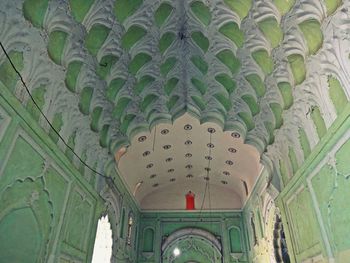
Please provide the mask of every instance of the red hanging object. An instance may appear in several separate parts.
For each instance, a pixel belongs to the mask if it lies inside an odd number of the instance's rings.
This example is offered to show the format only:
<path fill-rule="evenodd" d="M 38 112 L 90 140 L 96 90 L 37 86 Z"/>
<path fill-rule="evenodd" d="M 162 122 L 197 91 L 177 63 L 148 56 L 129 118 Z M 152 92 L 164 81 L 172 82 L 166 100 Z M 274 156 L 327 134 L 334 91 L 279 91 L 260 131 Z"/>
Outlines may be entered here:
<path fill-rule="evenodd" d="M 185 198 L 186 196 L 186 210 L 195 210 L 195 194 L 190 191 L 186 194 Z"/>

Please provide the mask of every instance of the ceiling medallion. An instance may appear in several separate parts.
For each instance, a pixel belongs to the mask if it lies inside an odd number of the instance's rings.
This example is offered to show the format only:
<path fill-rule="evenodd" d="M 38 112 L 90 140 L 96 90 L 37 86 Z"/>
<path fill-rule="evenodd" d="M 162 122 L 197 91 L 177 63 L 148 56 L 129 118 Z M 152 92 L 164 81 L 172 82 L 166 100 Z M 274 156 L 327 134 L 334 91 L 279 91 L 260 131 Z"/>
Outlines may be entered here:
<path fill-rule="evenodd" d="M 153 175 L 150 175 L 151 180 L 152 179 L 156 177 L 158 175 L 154 174 L 151 174 Z"/>
<path fill-rule="evenodd" d="M 174 159 L 170 157 L 165 160 L 166 162 L 170 162 Z"/>
<path fill-rule="evenodd" d="M 170 173 L 174 172 L 174 169 L 168 169 L 168 173 Z"/>
<path fill-rule="evenodd" d="M 171 148 L 171 145 L 164 145 L 163 148 L 164 149 L 166 150 Z"/>
<path fill-rule="evenodd" d="M 212 148 L 216 147 L 213 145 L 215 144 L 210 143 L 209 144 L 208 142 L 207 147 Z"/>
<path fill-rule="evenodd" d="M 153 163 L 149 163 L 146 167 L 148 169 L 153 167 L 154 166 Z"/>
<path fill-rule="evenodd" d="M 233 161 L 229 160 L 228 161 L 227 159 L 226 164 L 231 165 L 233 165 Z"/>
<path fill-rule="evenodd" d="M 230 174 L 231 173 L 227 171 L 223 171 L 223 173 L 225 176 L 229 176 Z"/>
<path fill-rule="evenodd" d="M 186 124 L 184 127 L 184 130 L 192 130 L 192 126 L 190 124 Z"/>
<path fill-rule="evenodd" d="M 189 164 L 185 166 L 185 168 L 190 169 L 193 167 L 191 164 Z"/>
<path fill-rule="evenodd" d="M 169 130 L 167 129 L 163 129 L 162 131 L 161 129 L 161 134 L 164 135 L 168 134 L 169 132 Z"/>
<path fill-rule="evenodd" d="M 172 178 L 171 177 L 170 182 L 174 182 L 176 179 L 177 178 Z"/>
<path fill-rule="evenodd" d="M 228 151 L 232 153 L 236 153 L 238 151 L 236 149 L 231 147 L 232 148 L 228 148 Z"/>
<path fill-rule="evenodd" d="M 210 156 L 205 156 L 205 159 L 207 160 L 211 160 L 214 159 Z"/>
<path fill-rule="evenodd" d="M 191 174 L 186 175 L 187 178 L 193 178 L 193 175 Z"/>
<path fill-rule="evenodd" d="M 188 153 L 184 155 L 186 156 L 184 157 L 188 158 L 192 157 L 192 154 L 190 153 Z"/>
<path fill-rule="evenodd" d="M 187 140 L 186 142 L 185 140 L 185 145 L 191 145 L 192 143 L 192 141 L 191 140 Z"/>
<path fill-rule="evenodd" d="M 138 139 L 139 142 L 143 142 L 148 138 L 145 136 L 140 136 Z"/>
<path fill-rule="evenodd" d="M 208 132 L 212 134 L 216 132 L 217 131 L 213 128 L 208 128 Z"/>
<path fill-rule="evenodd" d="M 156 183 L 152 185 L 154 187 L 158 187 L 159 185 L 160 184 Z"/>
<path fill-rule="evenodd" d="M 240 134 L 237 132 L 232 132 L 231 135 L 233 138 L 240 138 Z"/>
<path fill-rule="evenodd" d="M 228 182 L 223 180 L 220 182 L 225 185 L 229 183 Z"/>
<path fill-rule="evenodd" d="M 144 157 L 148 156 L 150 153 L 150 151 L 145 151 L 143 154 Z"/>

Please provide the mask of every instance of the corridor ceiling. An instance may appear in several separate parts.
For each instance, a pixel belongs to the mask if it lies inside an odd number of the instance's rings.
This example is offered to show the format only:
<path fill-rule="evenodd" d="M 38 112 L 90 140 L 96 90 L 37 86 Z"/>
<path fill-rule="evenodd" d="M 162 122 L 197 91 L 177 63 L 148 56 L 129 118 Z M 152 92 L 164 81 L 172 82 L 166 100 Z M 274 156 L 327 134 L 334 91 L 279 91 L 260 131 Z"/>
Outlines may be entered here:
<path fill-rule="evenodd" d="M 295 87 L 303 82 L 307 75 L 306 60 L 318 52 L 323 45 L 324 35 L 322 29 L 324 22 L 341 4 L 341 0 L 106 0 L 30 0 L 20 1 L 4 0 L 10 12 L 0 14 L 1 38 L 33 94 L 55 127 L 83 160 L 101 170 L 114 156 L 121 176 L 142 207 L 151 209 L 164 208 L 150 203 L 160 199 L 175 209 L 179 206 L 166 198 L 170 196 L 185 195 L 191 185 L 199 191 L 199 177 L 204 185 L 206 155 L 210 136 L 218 142 L 212 153 L 212 159 L 218 158 L 221 162 L 213 163 L 213 194 L 217 199 L 216 204 L 228 202 L 225 193 L 231 193 L 234 200 L 231 205 L 215 208 L 241 208 L 247 195 L 245 188 L 249 194 L 259 174 L 268 146 L 274 144 L 276 132 L 285 124 L 284 114 L 293 106 Z M 171 159 L 179 169 L 170 176 L 167 169 L 175 169 L 164 163 Z M 185 143 L 187 136 L 196 143 L 190 150 Z M 173 147 L 171 155 L 161 151 L 166 144 Z M 29 97 L 17 89 L 18 94 L 25 102 Z M 195 168 L 191 173 L 184 168 L 189 164 Z M 186 153 L 192 154 L 193 162 L 189 163 Z M 13 23 L 23 23 L 23 27 L 12 27 Z M 152 172 L 147 166 L 151 161 L 154 166 Z M 215 128 L 215 133 L 208 132 L 208 128 Z M 186 130 L 189 126 L 193 127 L 192 131 Z M 155 173 L 157 178 L 149 178 Z M 167 135 L 161 133 L 168 129 Z M 231 147 L 238 152 L 231 152 Z M 232 167 L 227 163 L 232 160 Z"/>

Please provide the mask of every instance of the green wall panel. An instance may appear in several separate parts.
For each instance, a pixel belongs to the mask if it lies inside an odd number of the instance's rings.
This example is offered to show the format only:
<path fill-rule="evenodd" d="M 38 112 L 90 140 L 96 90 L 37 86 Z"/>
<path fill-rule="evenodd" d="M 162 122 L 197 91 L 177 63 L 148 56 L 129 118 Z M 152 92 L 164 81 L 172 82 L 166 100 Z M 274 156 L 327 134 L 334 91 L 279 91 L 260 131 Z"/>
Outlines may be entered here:
<path fill-rule="evenodd" d="M 146 228 L 145 230 L 144 228 L 143 240 L 143 244 L 142 251 L 145 252 L 153 252 L 154 250 L 154 230 L 151 228 Z"/>
<path fill-rule="evenodd" d="M 44 165 L 44 159 L 22 136 L 18 136 L 14 144 L 13 148 L 8 158 L 8 161 L 4 170 L 2 174 L 2 183 L 8 182 L 14 177 L 23 180 L 28 177 L 34 178 L 41 174 L 43 165 Z"/>
<path fill-rule="evenodd" d="M 87 238 L 91 230 L 89 229 L 92 212 L 92 204 L 87 201 L 79 192 L 73 191 L 71 198 L 70 197 L 69 213 L 67 225 L 65 231 L 65 242 L 78 249 L 82 251 L 86 252 L 87 246 Z"/>
<path fill-rule="evenodd" d="M 335 262 L 346 262 L 350 254 L 350 243 L 348 237 L 350 233 L 347 226 L 350 219 L 347 207 L 347 201 L 350 197 L 348 192 L 350 168 L 348 160 L 348 154 L 350 150 L 350 136 L 349 131 L 350 123 L 348 106 L 342 113 L 329 129 L 324 131 L 322 139 L 314 149 L 310 149 L 306 142 L 306 135 L 304 131 L 299 130 L 302 147 L 304 151 L 304 155 L 308 156 L 304 162 L 297 170 L 294 176 L 285 187 L 279 198 L 279 206 L 283 212 L 284 220 L 288 221 L 288 227 L 286 228 L 289 246 L 292 248 L 292 262 L 302 262 L 308 260 L 316 260 L 316 258 L 323 258 L 323 262 L 327 262 L 332 259 Z"/>
<path fill-rule="evenodd" d="M 10 213 L 0 220 L 0 257 L 2 262 L 19 262 L 34 263 L 40 260 L 39 254 L 42 244 L 42 236 L 37 221 L 33 212 L 30 208 L 21 208 Z"/>

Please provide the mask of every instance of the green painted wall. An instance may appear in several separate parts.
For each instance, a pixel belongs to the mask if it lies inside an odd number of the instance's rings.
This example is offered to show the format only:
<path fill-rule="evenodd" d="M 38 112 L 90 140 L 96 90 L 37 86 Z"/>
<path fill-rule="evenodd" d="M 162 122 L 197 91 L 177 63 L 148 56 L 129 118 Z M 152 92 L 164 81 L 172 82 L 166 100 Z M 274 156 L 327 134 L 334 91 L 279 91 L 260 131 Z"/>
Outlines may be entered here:
<path fill-rule="evenodd" d="M 108 201 L 109 195 L 103 200 L 97 190 L 102 188 L 103 180 L 88 172 L 82 173 L 73 164 L 70 152 L 63 153 L 54 142 L 52 137 L 37 125 L 39 115 L 25 108 L 0 81 L 0 262 L 87 262 L 91 261 L 98 219 L 104 213 L 108 212 L 114 234 L 122 229 L 119 211 L 115 211 Z M 127 193 L 120 181 L 115 181 L 116 202 L 128 212 L 133 212 L 135 222 L 132 231 L 132 244 L 128 246 L 125 238 L 117 240 L 119 247 L 115 249 L 114 262 L 118 256 L 118 262 L 136 262 L 136 230 L 139 219 L 139 212 L 134 202 Z M 112 177 L 118 177 L 114 169 L 106 174 Z M 32 104 L 30 109 L 35 109 Z"/>
<path fill-rule="evenodd" d="M 87 262 L 91 257 L 91 252 L 93 245 L 97 220 L 103 204 L 101 199 L 93 189 L 59 151 L 55 151 L 57 147 L 42 130 L 38 129 L 28 113 L 24 111 L 11 95 L 6 93 L 6 88 L 0 83 L 1 92 L 0 103 L 0 228 L 0 257 L 7 262 L 74 262 Z M 17 252 L 20 246 L 20 253 Z"/>
<path fill-rule="evenodd" d="M 281 209 L 284 221 L 287 222 L 286 233 L 288 244 L 289 245 L 293 262 L 302 262 L 305 260 L 314 260 L 314 262 L 327 262 L 334 260 L 333 262 L 347 262 L 350 255 L 349 229 L 348 225 L 350 220 L 349 205 L 348 207 L 350 180 L 349 182 L 350 167 L 348 159 L 350 150 L 350 117 L 349 119 L 350 107 L 348 104 L 318 144 L 281 193 L 278 199 L 278 205 Z"/>

